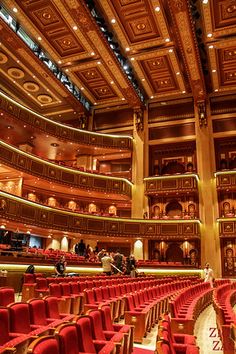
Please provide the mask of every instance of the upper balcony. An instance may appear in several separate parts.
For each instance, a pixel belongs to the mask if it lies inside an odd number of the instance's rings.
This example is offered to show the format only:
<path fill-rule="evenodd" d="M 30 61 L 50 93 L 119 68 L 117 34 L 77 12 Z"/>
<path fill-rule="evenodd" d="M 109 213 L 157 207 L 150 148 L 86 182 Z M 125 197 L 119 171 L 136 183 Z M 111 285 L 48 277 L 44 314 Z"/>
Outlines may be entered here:
<path fill-rule="evenodd" d="M 51 181 L 49 182 L 65 185 L 85 191 L 91 191 L 111 194 L 115 197 L 118 195 L 122 195 L 127 198 L 131 198 L 132 184 L 129 180 L 122 178 L 111 177 L 75 170 L 70 169 L 66 167 L 57 165 L 53 163 L 44 160 L 36 156 L 23 151 L 0 140 L 0 161 L 11 168 L 22 172 L 29 175 L 32 175 L 40 179 Z"/>
<path fill-rule="evenodd" d="M 74 128 L 64 124 L 56 122 L 41 115 L 22 105 L 9 97 L 0 91 L 0 114 L 4 115 L 5 128 L 6 126 L 7 119 L 14 121 L 14 124 L 18 124 L 18 129 L 19 129 L 26 125 L 29 131 L 31 127 L 31 135 L 35 135 L 35 130 L 65 142 L 69 142 L 84 146 L 90 146 L 102 149 L 112 149 L 112 151 L 132 151 L 133 142 L 133 138 L 129 136 L 114 135 L 97 133 Z M 4 126 L 0 126 L 2 130 Z"/>
<path fill-rule="evenodd" d="M 5 225 L 9 220 L 9 226 L 18 227 L 23 230 L 31 229 L 31 232 L 40 235 L 48 235 L 49 230 L 58 230 L 62 232 L 67 232 L 69 237 L 73 237 L 80 233 L 90 235 L 110 236 L 126 238 L 128 237 L 137 239 L 138 237 L 170 240 L 189 239 L 196 239 L 200 238 L 200 220 L 158 220 L 128 219 L 107 217 L 87 215 L 57 209 L 42 205 L 5 192 L 0 191 L 0 222 Z"/>
<path fill-rule="evenodd" d="M 228 191 L 236 192 L 236 170 L 225 170 L 223 171 L 219 171 L 215 173 L 217 191 L 223 191 L 230 192 Z"/>
<path fill-rule="evenodd" d="M 145 194 L 148 195 L 176 195 L 176 193 L 180 194 L 191 193 L 198 193 L 198 184 L 199 178 L 197 174 L 193 173 L 186 173 L 184 174 L 179 174 L 160 176 L 156 176 L 144 178 L 145 186 Z"/>

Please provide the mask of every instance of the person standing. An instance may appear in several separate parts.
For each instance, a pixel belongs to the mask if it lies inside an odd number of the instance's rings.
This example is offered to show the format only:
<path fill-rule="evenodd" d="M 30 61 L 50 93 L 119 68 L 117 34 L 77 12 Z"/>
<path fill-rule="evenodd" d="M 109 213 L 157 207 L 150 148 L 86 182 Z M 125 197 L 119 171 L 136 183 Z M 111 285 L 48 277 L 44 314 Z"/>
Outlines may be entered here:
<path fill-rule="evenodd" d="M 121 254 L 120 254 L 119 248 L 114 256 L 114 266 L 117 268 L 114 268 L 114 272 L 116 275 L 119 271 L 123 272 L 122 271 L 123 255 Z"/>
<path fill-rule="evenodd" d="M 111 275 L 112 271 L 112 267 L 111 265 L 113 261 L 113 258 L 107 253 L 105 253 L 105 254 L 101 259 L 103 270 L 103 272 L 107 275 Z"/>
<path fill-rule="evenodd" d="M 55 264 L 55 272 L 57 276 L 64 276 L 65 274 L 66 268 L 66 264 L 65 257 L 63 256 L 61 256 L 59 261 Z"/>
<path fill-rule="evenodd" d="M 207 263 L 205 264 L 204 273 L 204 282 L 210 282 L 210 285 L 213 289 L 213 285 L 214 277 L 213 271 L 210 267 L 209 263 Z"/>
<path fill-rule="evenodd" d="M 78 255 L 81 256 L 85 256 L 86 245 L 85 244 L 83 241 L 83 239 L 81 239 L 78 245 Z"/>

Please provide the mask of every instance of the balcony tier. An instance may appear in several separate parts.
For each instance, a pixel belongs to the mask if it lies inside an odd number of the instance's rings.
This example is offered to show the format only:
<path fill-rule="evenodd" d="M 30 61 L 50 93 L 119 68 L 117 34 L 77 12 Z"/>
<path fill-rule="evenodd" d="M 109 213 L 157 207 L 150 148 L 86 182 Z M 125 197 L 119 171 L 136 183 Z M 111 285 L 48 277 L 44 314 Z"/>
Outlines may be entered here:
<path fill-rule="evenodd" d="M 145 195 L 154 195 L 156 194 L 161 195 L 165 194 L 187 193 L 185 192 L 198 193 L 198 182 L 199 178 L 197 174 L 183 174 L 179 175 L 161 176 L 149 177 L 144 179 L 145 185 Z"/>
<path fill-rule="evenodd" d="M 217 190 L 220 191 L 220 190 L 225 191 L 235 191 L 236 193 L 236 172 L 235 170 L 231 171 L 233 170 L 229 171 L 225 171 L 217 172 L 215 174 L 216 178 L 216 182 Z"/>
<path fill-rule="evenodd" d="M 11 116 L 19 120 L 24 124 L 27 124 L 31 126 L 35 129 L 39 129 L 47 134 L 58 138 L 64 140 L 74 142 L 78 144 L 96 146 L 102 148 L 106 148 L 128 150 L 132 150 L 133 137 L 117 135 L 111 135 L 91 132 L 74 128 L 60 123 L 55 122 L 38 114 L 15 101 L 4 94 L 5 93 L 0 92 L 0 110 L 5 112 Z"/>
<path fill-rule="evenodd" d="M 200 220 L 159 220 L 127 219 L 91 216 L 71 212 L 63 211 L 38 204 L 4 192 L 0 192 L 0 217 L 4 220 L 8 220 L 25 224 L 48 229 L 60 230 L 68 232 L 87 234 L 91 235 L 110 236 L 137 238 L 160 238 L 164 240 L 191 239 L 195 239 L 200 237 Z"/>
<path fill-rule="evenodd" d="M 132 185 L 128 180 L 121 178 L 103 176 L 70 169 L 65 167 L 54 164 L 24 152 L 0 140 L 0 161 L 5 164 L 13 168 L 34 176 L 54 182 L 70 186 L 84 190 L 90 190 L 98 192 L 117 194 L 125 195 L 129 197 L 131 196 Z"/>

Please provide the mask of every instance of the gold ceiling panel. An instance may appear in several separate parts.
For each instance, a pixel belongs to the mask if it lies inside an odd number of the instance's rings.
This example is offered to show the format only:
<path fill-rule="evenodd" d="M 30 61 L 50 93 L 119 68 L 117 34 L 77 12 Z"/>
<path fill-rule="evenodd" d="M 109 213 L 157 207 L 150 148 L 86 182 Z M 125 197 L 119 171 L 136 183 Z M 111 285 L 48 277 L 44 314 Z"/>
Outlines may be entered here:
<path fill-rule="evenodd" d="M 98 2 L 103 11 L 104 15 L 108 18 L 108 22 L 112 22 L 113 29 L 119 39 L 120 43 L 125 50 L 127 48 L 131 51 L 135 52 L 147 48 L 163 45 L 170 41 L 170 36 L 166 20 L 163 9 L 158 0 L 155 0 L 151 2 L 139 0 L 127 1 L 120 0 L 116 1 L 104 0 L 98 0 Z"/>
<path fill-rule="evenodd" d="M 142 81 L 143 85 L 150 98 L 151 97 L 158 95 L 158 97 L 164 97 L 181 93 L 185 93 L 186 89 L 183 78 L 181 72 L 178 59 L 174 48 L 164 48 L 166 49 L 161 49 L 147 53 L 139 54 L 133 56 L 132 64 L 139 77 Z"/>

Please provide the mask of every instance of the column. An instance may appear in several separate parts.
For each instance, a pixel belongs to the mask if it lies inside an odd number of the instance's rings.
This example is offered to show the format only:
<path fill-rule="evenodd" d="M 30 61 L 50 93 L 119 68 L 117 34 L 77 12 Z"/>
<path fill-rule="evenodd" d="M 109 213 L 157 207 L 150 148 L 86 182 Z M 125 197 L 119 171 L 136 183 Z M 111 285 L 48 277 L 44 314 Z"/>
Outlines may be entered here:
<path fill-rule="evenodd" d="M 61 240 L 61 249 L 62 251 L 66 251 L 67 253 L 68 249 L 68 239 L 66 235 L 64 235 Z"/>
<path fill-rule="evenodd" d="M 215 169 L 215 160 L 214 143 L 212 125 L 212 121 L 210 112 L 210 108 L 208 104 L 206 106 L 201 102 L 195 105 L 196 131 L 197 170 L 200 178 L 199 187 L 199 202 L 200 220 L 202 221 L 201 232 L 201 266 L 204 267 L 205 263 L 209 262 L 214 272 L 216 278 L 221 276 L 221 264 L 220 249 L 219 230 L 216 221 L 218 214 L 218 204 L 216 186 L 214 175 Z"/>
<path fill-rule="evenodd" d="M 147 111 L 143 111 L 141 108 L 134 109 L 134 116 L 133 114 L 134 122 L 134 127 L 133 134 L 134 140 L 132 162 L 132 178 L 133 184 L 132 199 L 132 203 L 131 218 L 143 218 L 144 211 L 147 211 L 147 207 L 148 203 L 147 199 L 144 194 L 144 183 L 143 179 L 146 174 L 146 160 L 148 159 L 147 148 L 148 126 L 147 121 L 148 123 Z"/>

